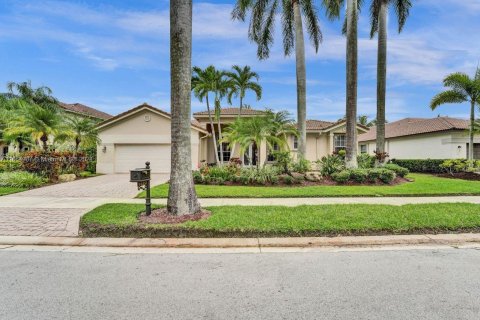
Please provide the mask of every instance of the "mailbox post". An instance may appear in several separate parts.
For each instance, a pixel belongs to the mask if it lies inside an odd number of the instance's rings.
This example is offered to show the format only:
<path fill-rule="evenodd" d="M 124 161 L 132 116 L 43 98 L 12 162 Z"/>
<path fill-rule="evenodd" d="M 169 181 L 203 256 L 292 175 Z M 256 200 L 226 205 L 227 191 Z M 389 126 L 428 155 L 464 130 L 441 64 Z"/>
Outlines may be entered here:
<path fill-rule="evenodd" d="M 147 216 L 151 214 L 151 200 L 150 185 L 151 175 L 150 162 L 146 161 L 146 168 L 138 168 L 130 171 L 130 182 L 136 182 L 137 184 L 138 190 L 146 190 L 146 214 Z"/>

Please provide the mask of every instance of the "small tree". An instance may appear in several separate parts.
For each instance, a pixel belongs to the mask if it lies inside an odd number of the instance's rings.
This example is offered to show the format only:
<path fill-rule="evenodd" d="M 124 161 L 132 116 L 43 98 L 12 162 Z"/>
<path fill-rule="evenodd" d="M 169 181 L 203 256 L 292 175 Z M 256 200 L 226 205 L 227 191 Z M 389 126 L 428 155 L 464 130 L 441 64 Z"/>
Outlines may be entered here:
<path fill-rule="evenodd" d="M 443 82 L 445 87 L 450 89 L 436 95 L 432 100 L 430 106 L 433 111 L 440 105 L 450 103 L 463 103 L 467 102 L 470 103 L 470 118 L 468 159 L 473 161 L 473 156 L 475 116 L 475 106 L 480 104 L 480 69 L 477 68 L 475 75 L 472 79 L 468 74 L 458 72 L 448 75 Z"/>

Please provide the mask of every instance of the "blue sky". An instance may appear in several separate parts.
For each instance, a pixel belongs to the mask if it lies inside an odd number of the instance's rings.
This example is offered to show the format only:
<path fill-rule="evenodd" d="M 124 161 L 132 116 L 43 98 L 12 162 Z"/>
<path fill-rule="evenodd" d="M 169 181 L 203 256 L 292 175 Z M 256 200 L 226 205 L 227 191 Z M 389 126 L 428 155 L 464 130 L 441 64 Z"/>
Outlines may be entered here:
<path fill-rule="evenodd" d="M 58 98 L 66 103 L 79 102 L 115 114 L 145 102 L 169 111 L 169 25 L 168 0 L 73 0 L 69 1 L 15 0 L 1 0 L 0 5 L 0 83 L 3 87 L 9 81 L 32 81 L 33 86 L 45 85 L 51 87 Z M 432 112 L 428 107 L 431 97 L 442 88 L 441 81 L 446 74 L 457 70 L 473 74 L 480 58 L 480 0 L 414 0 L 414 6 L 403 33 L 398 36 L 392 11 L 389 23 L 387 117 L 390 121 L 406 117 L 432 117 L 439 114 L 467 118 L 469 106 L 449 105 Z M 211 64 L 228 70 L 233 64 L 249 65 L 260 74 L 264 93 L 263 99 L 258 102 L 249 94 L 245 102 L 256 108 L 268 107 L 278 110 L 286 109 L 295 114 L 296 100 L 294 57 L 283 57 L 279 33 L 269 60 L 258 61 L 255 54 L 256 47 L 247 40 L 247 23 L 231 22 L 230 14 L 234 1 L 194 1 L 193 64 L 204 67 Z M 307 112 L 310 119 L 336 120 L 345 113 L 345 40 L 341 35 L 339 22 L 329 22 L 320 9 L 324 41 L 317 55 L 307 41 Z M 376 40 L 369 40 L 368 9 L 364 8 L 360 21 L 359 50 L 359 86 L 358 113 L 375 117 Z M 192 98 L 192 111 L 204 110 L 204 105 Z"/>

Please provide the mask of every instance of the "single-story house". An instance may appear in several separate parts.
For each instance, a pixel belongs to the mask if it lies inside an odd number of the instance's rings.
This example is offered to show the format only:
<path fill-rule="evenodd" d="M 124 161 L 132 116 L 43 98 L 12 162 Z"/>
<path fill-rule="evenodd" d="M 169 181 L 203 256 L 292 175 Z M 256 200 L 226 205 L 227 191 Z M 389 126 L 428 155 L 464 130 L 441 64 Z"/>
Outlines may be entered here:
<path fill-rule="evenodd" d="M 65 112 L 67 115 L 72 116 L 87 118 L 97 121 L 104 121 L 112 117 L 111 115 L 104 112 L 80 103 L 66 103 L 60 102 L 59 105 Z M 27 151 L 31 148 L 28 146 L 23 146 L 21 150 L 17 150 L 19 146 L 9 145 L 1 140 L 1 131 L 0 133 L 0 159 L 4 158 L 9 152 Z"/>
<path fill-rule="evenodd" d="M 385 131 L 386 141 L 385 150 L 389 155 L 389 159 L 443 159 L 466 158 L 468 153 L 469 145 L 469 136 L 468 134 L 469 124 L 468 120 L 447 117 L 437 117 L 435 118 L 407 118 L 386 124 Z M 359 136 L 359 150 L 363 153 L 374 154 L 376 147 L 376 127 L 372 127 L 370 131 Z M 476 137 L 474 141 L 474 159 L 480 159 L 480 137 Z"/>
<path fill-rule="evenodd" d="M 170 114 L 147 104 L 143 104 L 107 120 L 98 125 L 100 143 L 97 149 L 97 173 L 126 173 L 130 170 L 137 167 L 143 167 L 146 161 L 151 161 L 152 173 L 170 173 L 170 146 L 171 142 L 170 129 L 171 118 Z M 345 121 L 333 122 L 314 120 L 307 120 L 307 151 L 306 158 L 311 161 L 315 161 L 326 155 L 345 148 Z M 215 150 L 211 136 L 212 130 L 214 130 L 218 139 L 217 122 L 211 129 L 207 111 L 194 113 L 191 125 L 192 143 L 192 169 L 196 169 L 203 163 L 215 163 Z M 253 144 L 242 156 L 238 147 L 231 149 L 228 143 L 223 143 L 223 159 L 226 163 L 231 158 L 241 158 L 244 165 L 254 165 L 272 160 L 267 151 L 266 143 L 262 143 L 259 147 Z M 222 130 L 235 120 L 238 115 L 238 108 L 222 108 L 220 122 Z M 263 110 L 243 109 L 241 117 L 260 116 L 264 114 Z M 297 151 L 297 138 L 292 136 L 289 140 L 289 148 L 294 156 Z M 358 125 L 358 133 L 367 133 L 368 128 Z"/>
<path fill-rule="evenodd" d="M 146 160 L 150 162 L 153 173 L 170 173 L 171 143 L 171 114 L 151 106 L 145 103 L 100 123 L 98 127 L 99 137 L 102 143 L 97 146 L 97 173 L 128 173 L 131 169 L 144 167 Z M 208 136 L 207 129 L 195 121 L 191 122 L 192 169 L 197 169 L 201 159 L 205 158 L 205 140 Z"/>

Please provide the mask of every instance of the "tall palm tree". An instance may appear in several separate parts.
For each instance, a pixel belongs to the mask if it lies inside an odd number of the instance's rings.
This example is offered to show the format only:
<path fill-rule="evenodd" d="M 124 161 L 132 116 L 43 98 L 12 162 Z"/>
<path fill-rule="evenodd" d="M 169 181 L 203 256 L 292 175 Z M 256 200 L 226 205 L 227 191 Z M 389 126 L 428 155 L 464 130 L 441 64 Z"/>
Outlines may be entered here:
<path fill-rule="evenodd" d="M 171 163 L 170 184 L 167 205 L 168 212 L 173 215 L 195 214 L 199 212 L 200 208 L 193 182 L 191 158 L 191 123 L 190 119 L 191 107 L 191 87 L 192 69 L 191 64 L 192 42 L 192 0 L 170 0 L 170 51 L 171 73 Z"/>
<path fill-rule="evenodd" d="M 480 104 L 480 68 L 477 68 L 475 75 L 472 79 L 468 74 L 459 72 L 448 75 L 443 82 L 444 86 L 449 88 L 449 89 L 438 94 L 433 98 L 430 104 L 431 109 L 434 110 L 440 105 L 450 103 L 463 103 L 467 102 L 470 103 L 470 117 L 469 140 L 468 159 L 473 161 L 475 115 L 475 106 Z"/>
<path fill-rule="evenodd" d="M 213 117 L 210 109 L 209 94 L 214 92 L 215 86 L 215 81 L 216 71 L 215 66 L 211 65 L 204 69 L 197 66 L 193 68 L 192 87 L 194 94 L 202 103 L 204 98 L 206 101 L 208 115 L 209 119 L 210 127 L 212 131 L 212 138 L 213 144 L 215 151 L 215 155 L 216 163 L 219 163 L 219 159 L 217 143 L 216 134 L 214 127 Z"/>
<path fill-rule="evenodd" d="M 17 98 L 13 103 L 17 106 L 11 118 L 8 122 L 4 134 L 7 139 L 12 140 L 13 137 L 17 137 L 23 135 L 30 135 L 32 139 L 42 145 L 43 151 L 48 151 L 48 141 L 50 137 L 54 137 L 58 135 L 64 127 L 63 122 L 63 113 L 60 108 L 46 107 L 42 107 L 36 104 L 30 104 L 25 101 Z"/>
<path fill-rule="evenodd" d="M 249 30 L 249 38 L 258 45 L 257 53 L 258 59 L 265 59 L 269 57 L 270 52 L 270 48 L 273 42 L 275 19 L 279 11 L 281 11 L 282 18 L 283 44 L 285 56 L 289 56 L 295 47 L 297 90 L 297 118 L 299 134 L 299 144 L 298 149 L 300 157 L 305 157 L 306 149 L 306 69 L 305 54 L 304 33 L 302 19 L 302 12 L 306 23 L 307 32 L 317 53 L 322 39 L 322 35 L 319 23 L 318 15 L 313 0 L 237 0 L 235 7 L 232 13 L 232 18 L 244 21 L 246 17 L 247 12 L 251 11 L 251 18 Z"/>
<path fill-rule="evenodd" d="M 347 38 L 346 67 L 347 65 L 346 80 L 346 149 L 345 147 L 346 154 L 345 159 L 347 168 L 355 168 L 358 166 L 357 161 L 357 151 L 358 147 L 357 138 L 357 98 L 358 76 L 358 17 L 363 0 L 322 0 L 324 5 L 327 9 L 327 16 L 332 20 L 339 17 L 343 6 L 346 1 L 347 5 L 347 10 L 345 22 L 343 26 L 343 31 Z"/>
<path fill-rule="evenodd" d="M 231 81 L 227 77 L 226 71 L 216 70 L 214 74 L 214 83 L 213 81 L 214 86 L 213 91 L 214 89 L 215 114 L 215 119 L 217 122 L 218 138 L 221 142 L 222 138 L 221 115 L 222 110 L 221 103 L 222 101 L 231 89 L 232 85 Z M 222 165 L 224 164 L 224 159 L 223 144 L 220 142 L 218 151 L 220 160 L 219 164 Z"/>
<path fill-rule="evenodd" d="M 228 72 L 226 73 L 230 81 L 232 86 L 229 92 L 228 96 L 228 100 L 231 105 L 232 96 L 239 97 L 240 102 L 238 116 L 241 116 L 242 111 L 243 107 L 243 100 L 245 97 L 247 90 L 253 91 L 256 95 L 257 101 L 261 99 L 262 93 L 262 87 L 258 83 L 259 79 L 259 75 L 255 72 L 251 71 L 250 66 L 244 66 L 243 68 L 237 65 L 232 66 L 233 72 Z"/>
<path fill-rule="evenodd" d="M 409 12 L 412 5 L 411 0 L 372 0 L 370 9 L 371 19 L 371 39 L 378 32 L 378 49 L 377 72 L 377 98 L 376 149 L 377 154 L 385 154 L 385 115 L 386 93 L 387 59 L 387 25 L 388 9 L 390 5 L 393 5 L 396 13 L 398 24 L 398 32 L 401 32 L 409 15 Z M 377 157 L 380 159 L 384 159 L 384 157 Z"/>

